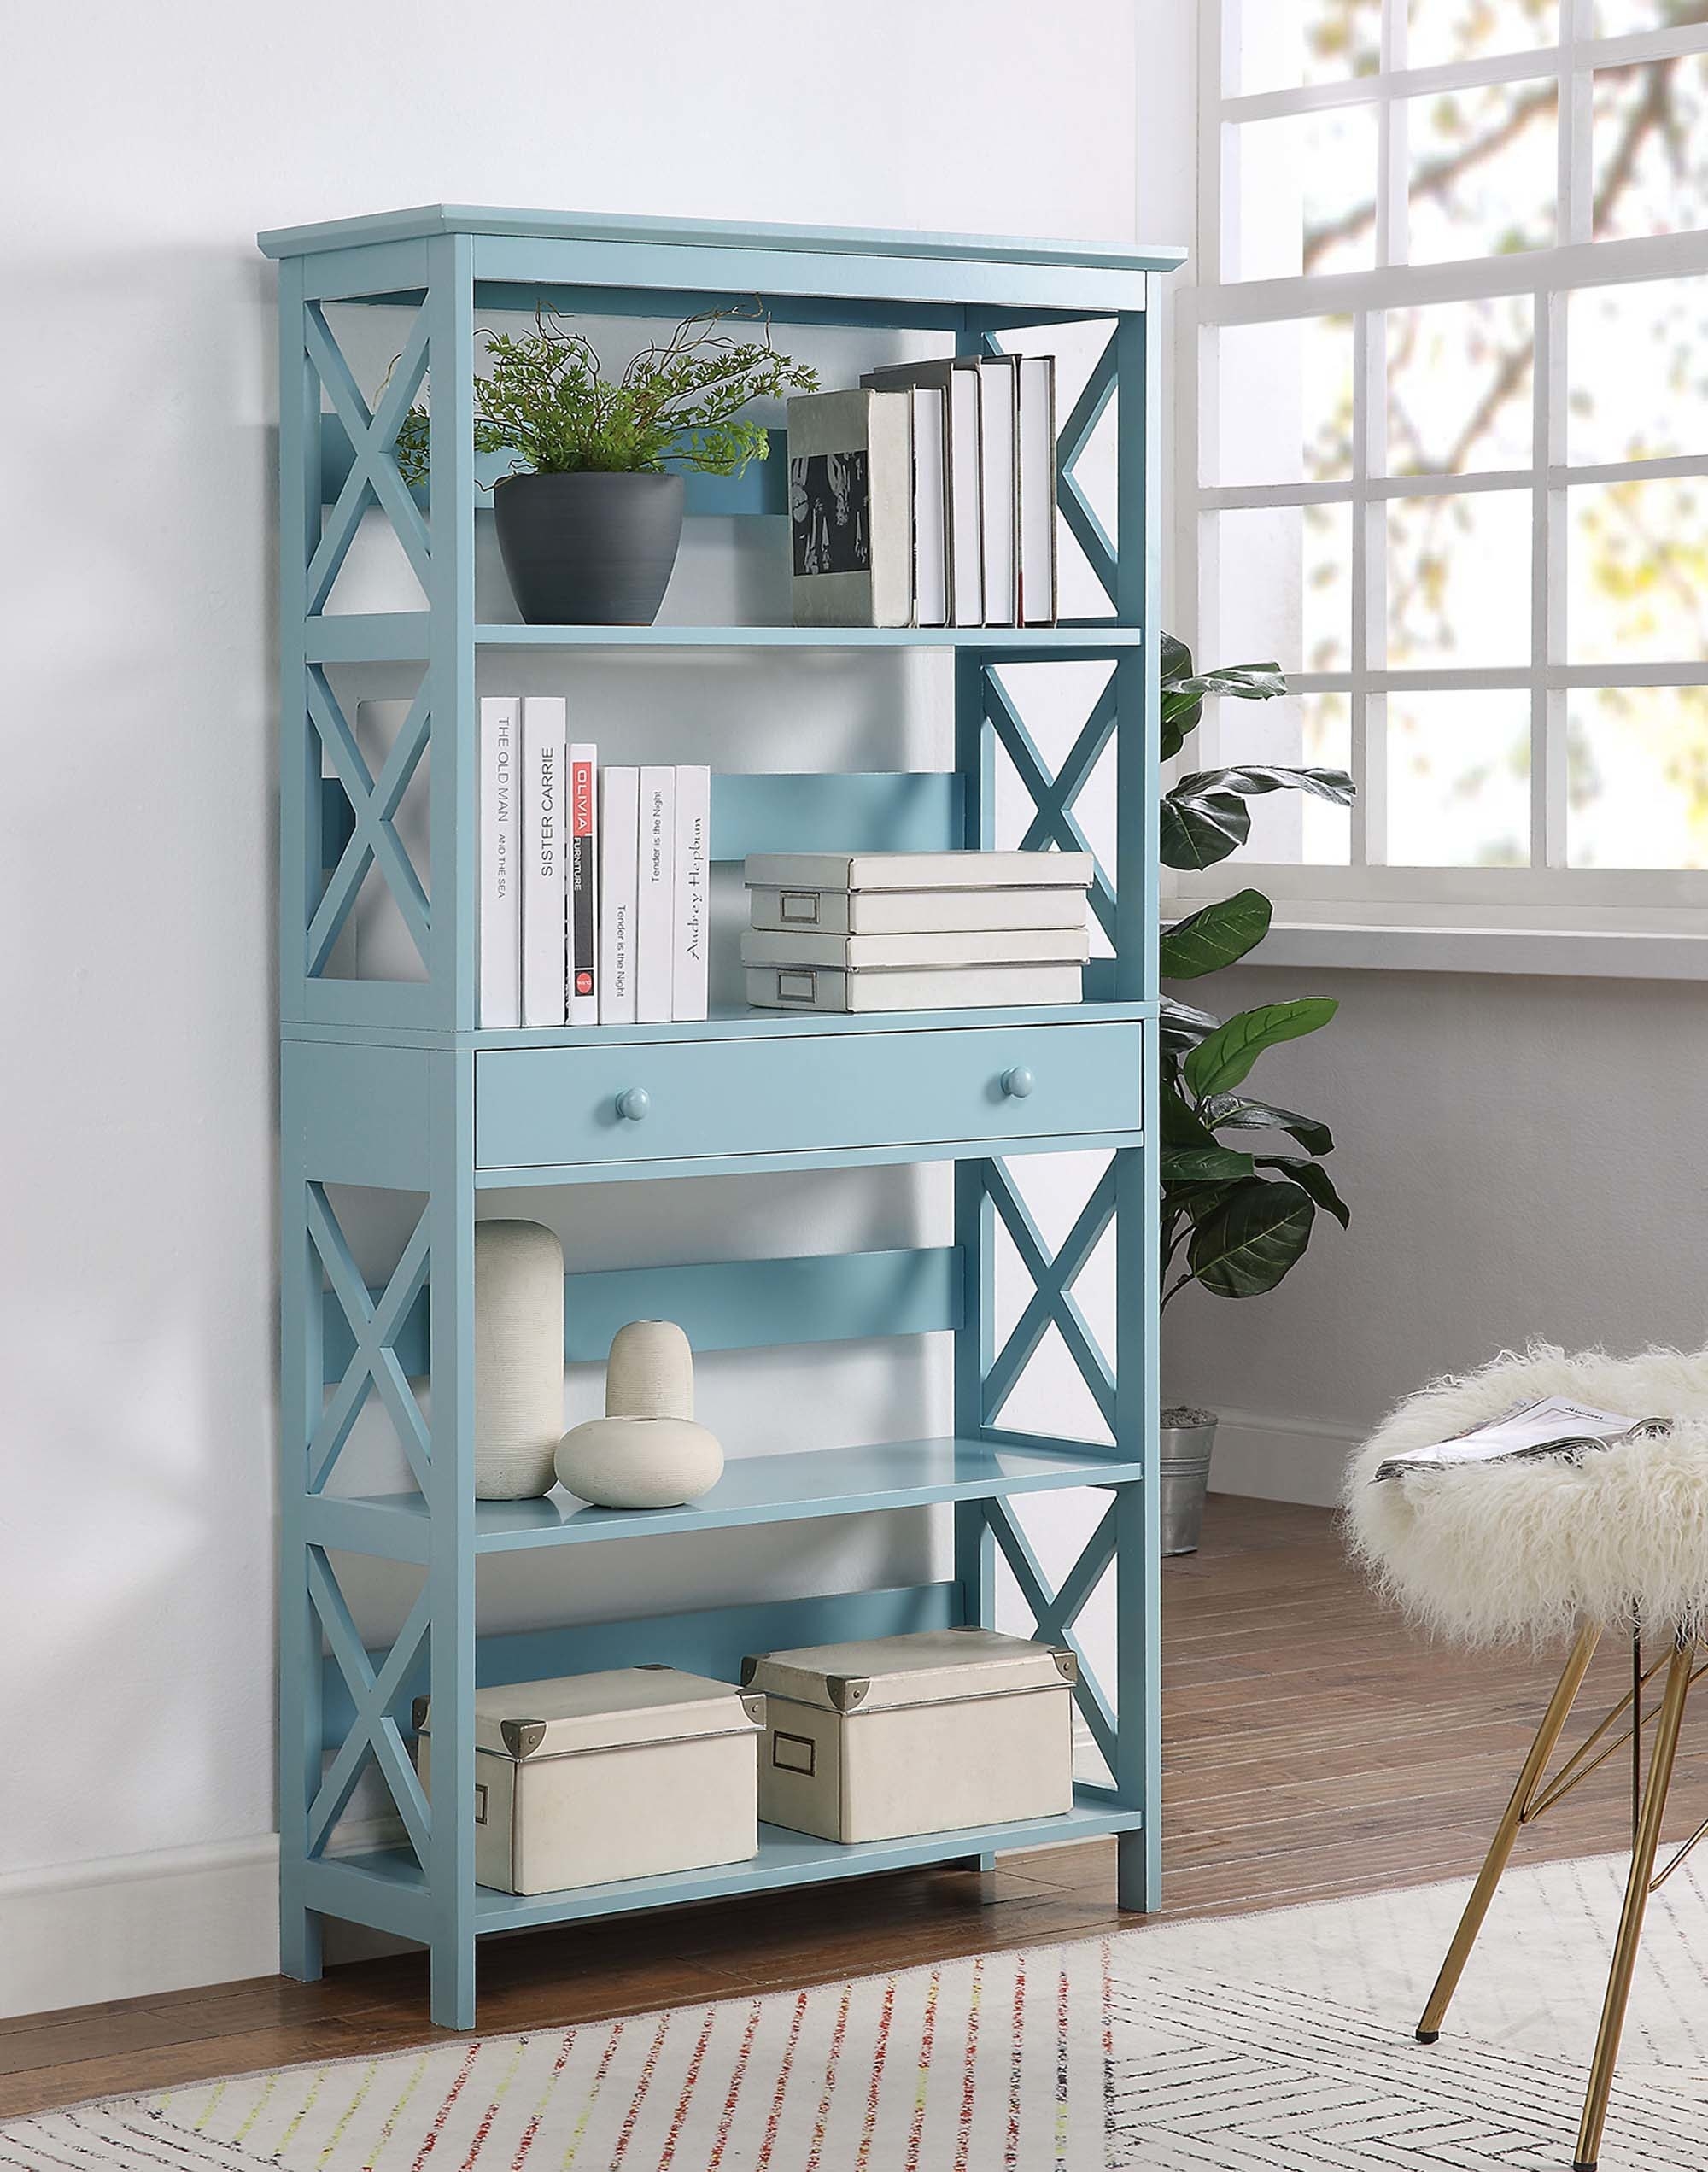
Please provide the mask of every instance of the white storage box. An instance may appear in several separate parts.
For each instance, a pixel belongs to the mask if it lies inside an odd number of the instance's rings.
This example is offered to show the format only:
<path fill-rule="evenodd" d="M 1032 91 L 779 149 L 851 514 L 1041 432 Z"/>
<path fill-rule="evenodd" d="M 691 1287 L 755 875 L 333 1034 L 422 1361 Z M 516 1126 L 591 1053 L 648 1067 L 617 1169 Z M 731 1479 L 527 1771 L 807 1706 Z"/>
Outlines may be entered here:
<path fill-rule="evenodd" d="M 1073 1654 L 1054 1647 L 978 1628 L 937 1630 L 750 1657 L 743 1662 L 743 1683 L 765 1694 L 766 1712 L 759 1772 L 760 1814 L 766 1821 L 835 1841 L 860 1842 L 1066 1813 L 1072 1806 L 1072 1685 L 1077 1671 Z"/>
<path fill-rule="evenodd" d="M 478 1690 L 475 1697 L 477 1882 L 515 1894 L 531 1894 L 719 1865 L 757 1853 L 757 1752 L 764 1721 L 763 1696 L 671 1668 L 644 1666 Z M 422 1697 L 413 1706 L 421 1781 L 430 1794 L 431 1701 Z"/>

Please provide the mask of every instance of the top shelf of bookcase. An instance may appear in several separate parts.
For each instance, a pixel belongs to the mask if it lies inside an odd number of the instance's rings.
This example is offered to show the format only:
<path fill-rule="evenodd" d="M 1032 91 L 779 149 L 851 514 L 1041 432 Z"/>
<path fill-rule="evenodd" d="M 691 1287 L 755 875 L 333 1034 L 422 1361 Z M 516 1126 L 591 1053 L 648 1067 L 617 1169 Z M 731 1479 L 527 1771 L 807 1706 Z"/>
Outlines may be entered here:
<path fill-rule="evenodd" d="M 675 313 L 683 300 L 760 298 L 780 321 L 949 327 L 964 306 L 1020 323 L 1144 309 L 1148 276 L 1179 267 L 1183 250 L 1129 244 L 786 225 L 742 225 L 715 221 L 435 205 L 263 231 L 259 246 L 272 258 L 304 258 L 305 290 L 311 300 L 407 303 L 421 298 L 433 245 L 465 237 L 477 307 L 528 308 L 551 289 L 573 290 L 576 308 L 589 313 Z"/>

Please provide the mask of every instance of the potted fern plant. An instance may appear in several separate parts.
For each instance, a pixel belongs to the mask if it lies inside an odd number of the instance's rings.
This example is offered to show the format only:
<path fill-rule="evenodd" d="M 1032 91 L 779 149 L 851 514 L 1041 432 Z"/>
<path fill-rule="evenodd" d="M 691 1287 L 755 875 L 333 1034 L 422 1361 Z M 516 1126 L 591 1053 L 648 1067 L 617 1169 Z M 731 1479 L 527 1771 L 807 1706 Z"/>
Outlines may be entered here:
<path fill-rule="evenodd" d="M 1246 1082 L 1266 1049 L 1324 1027 L 1337 1009 L 1333 999 L 1307 997 L 1257 1006 L 1224 1019 L 1168 997 L 1162 1001 L 1161 1090 L 1162 1308 L 1194 1286 L 1222 1299 L 1240 1300 L 1274 1289 L 1304 1254 L 1319 1213 L 1347 1227 L 1349 1213 L 1322 1162 L 1335 1144 L 1327 1124 L 1252 1096 Z M 1354 797 L 1354 780 L 1342 770 L 1249 764 L 1183 776 L 1161 800 L 1161 856 L 1166 866 L 1196 870 L 1229 858 L 1249 837 L 1250 797 L 1296 789 L 1344 806 Z M 1160 965 L 1165 981 L 1196 981 L 1237 963 L 1262 940 L 1271 925 L 1272 901 L 1248 887 L 1207 905 L 1164 930 Z M 1166 1553 L 1193 1552 L 1199 1541 L 1216 1414 L 1179 1406 L 1162 1412 L 1161 1513 Z M 1178 756 L 1200 720 L 1206 695 L 1264 701 L 1287 692 L 1279 667 L 1269 663 L 1197 674 L 1185 645 L 1165 635 L 1162 646 L 1161 756 Z"/>
<path fill-rule="evenodd" d="M 720 311 L 684 319 L 665 338 L 648 342 L 618 374 L 607 376 L 591 342 L 542 307 L 530 332 L 483 334 L 489 370 L 474 383 L 476 453 L 513 455 L 515 469 L 493 486 L 499 550 L 522 618 L 527 623 L 652 623 L 667 588 L 681 537 L 684 469 L 732 477 L 769 453 L 767 430 L 742 413 L 755 401 L 817 389 L 817 372 L 772 348 L 769 321 Z M 428 416 L 413 408 L 401 430 L 396 454 L 406 483 L 421 482 L 427 471 Z"/>

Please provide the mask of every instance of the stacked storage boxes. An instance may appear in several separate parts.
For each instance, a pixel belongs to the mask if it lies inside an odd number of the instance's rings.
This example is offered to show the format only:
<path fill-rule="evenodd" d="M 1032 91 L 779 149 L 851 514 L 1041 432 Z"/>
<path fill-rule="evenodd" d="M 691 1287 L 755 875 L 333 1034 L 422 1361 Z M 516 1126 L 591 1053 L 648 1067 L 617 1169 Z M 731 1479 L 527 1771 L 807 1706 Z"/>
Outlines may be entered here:
<path fill-rule="evenodd" d="M 1086 894 L 1095 870 L 1091 855 L 1085 852 L 969 851 L 921 853 L 754 854 L 745 863 L 752 922 L 742 944 L 746 1000 L 763 1008 L 854 1012 L 1077 1003 L 1089 950 Z"/>

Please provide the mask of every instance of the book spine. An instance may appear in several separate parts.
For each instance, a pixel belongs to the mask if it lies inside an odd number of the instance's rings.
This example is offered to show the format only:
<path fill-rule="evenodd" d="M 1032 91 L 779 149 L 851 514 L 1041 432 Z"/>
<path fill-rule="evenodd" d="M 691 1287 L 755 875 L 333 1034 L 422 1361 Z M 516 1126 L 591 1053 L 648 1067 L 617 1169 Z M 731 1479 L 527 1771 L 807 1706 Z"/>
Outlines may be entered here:
<path fill-rule="evenodd" d="M 521 1012 L 524 1027 L 562 1027 L 565 1022 L 565 903 L 564 808 L 565 701 L 557 697 L 527 697 L 523 703 L 523 838 Z"/>
<path fill-rule="evenodd" d="M 708 765 L 682 765 L 676 770 L 675 848 L 675 949 L 673 966 L 672 1016 L 676 1021 L 704 1020 L 708 1015 L 711 861 L 710 857 L 711 775 Z"/>
<path fill-rule="evenodd" d="M 672 1015 L 674 966 L 675 771 L 668 767 L 646 766 L 640 771 L 639 900 L 637 918 L 636 1016 L 638 1023 L 670 1022 Z"/>
<path fill-rule="evenodd" d="M 520 1025 L 520 951 L 521 932 L 518 821 L 519 763 L 518 705 L 514 698 L 488 698 L 481 703 L 479 870 L 479 963 L 478 1022 L 483 1029 L 513 1029 Z"/>
<path fill-rule="evenodd" d="M 598 987 L 599 1020 L 601 1024 L 631 1024 L 636 1021 L 635 948 L 639 845 L 639 770 L 630 765 L 606 769 L 599 781 L 599 934 L 600 959 Z"/>
<path fill-rule="evenodd" d="M 566 764 L 569 782 L 568 951 L 567 1017 L 572 1026 L 591 1026 L 599 1023 L 597 916 L 596 747 L 589 743 L 576 743 L 568 747 Z"/>

